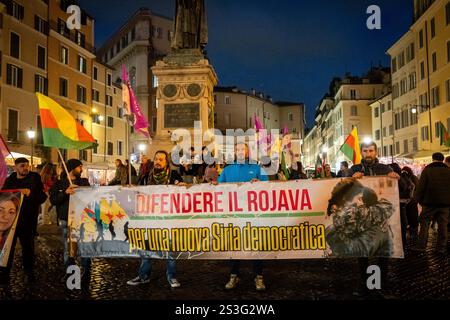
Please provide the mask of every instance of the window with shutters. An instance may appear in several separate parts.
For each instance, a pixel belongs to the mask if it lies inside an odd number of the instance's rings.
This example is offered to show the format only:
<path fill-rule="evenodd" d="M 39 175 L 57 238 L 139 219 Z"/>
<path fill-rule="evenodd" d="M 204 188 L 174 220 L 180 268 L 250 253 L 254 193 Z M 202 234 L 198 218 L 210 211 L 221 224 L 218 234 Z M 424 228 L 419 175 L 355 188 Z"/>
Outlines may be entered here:
<path fill-rule="evenodd" d="M 82 33 L 78 31 L 76 31 L 75 36 L 75 42 L 80 46 L 83 48 L 85 48 L 85 35 Z"/>
<path fill-rule="evenodd" d="M 8 135 L 7 137 L 8 141 L 17 141 L 18 139 L 18 128 L 19 112 L 18 110 L 10 109 L 8 109 Z"/>
<path fill-rule="evenodd" d="M 45 70 L 46 68 L 46 49 L 44 47 L 38 46 L 38 67 Z"/>
<path fill-rule="evenodd" d="M 86 104 L 86 88 L 85 88 L 82 86 L 78 85 L 77 88 L 77 102 L 80 102 Z"/>
<path fill-rule="evenodd" d="M 60 96 L 65 97 L 69 96 L 68 95 L 68 80 L 64 79 L 65 78 L 60 78 Z"/>
<path fill-rule="evenodd" d="M 87 73 L 87 66 L 86 59 L 80 56 L 78 56 L 78 71 L 79 71 L 85 74 Z"/>
<path fill-rule="evenodd" d="M 92 89 L 92 100 L 98 102 L 99 102 L 99 91 L 94 89 Z"/>
<path fill-rule="evenodd" d="M 114 126 L 114 118 L 110 116 L 108 116 L 107 119 L 107 126 L 111 128 L 115 127 Z"/>
<path fill-rule="evenodd" d="M 425 126 L 421 128 L 421 137 L 422 141 L 426 141 L 429 140 L 429 133 L 428 126 Z"/>
<path fill-rule="evenodd" d="M 431 39 L 433 39 L 436 35 L 435 19 L 436 18 L 432 18 L 430 22 L 431 32 Z"/>
<path fill-rule="evenodd" d="M 93 68 L 93 78 L 94 80 L 98 80 L 98 69 L 95 65 Z"/>
<path fill-rule="evenodd" d="M 425 66 L 424 62 L 421 62 L 420 65 L 420 75 L 422 81 L 425 77 Z"/>
<path fill-rule="evenodd" d="M 449 1 L 446 5 L 445 9 L 446 11 L 446 24 L 447 26 L 450 25 L 450 3 Z"/>
<path fill-rule="evenodd" d="M 437 54 L 435 51 L 432 55 L 432 69 L 434 73 L 437 69 Z"/>
<path fill-rule="evenodd" d="M 6 83 L 9 85 L 16 86 L 14 87 L 22 88 L 23 80 L 23 70 L 15 65 L 7 64 L 7 79 Z"/>
<path fill-rule="evenodd" d="M 35 14 L 35 19 L 34 26 L 35 30 L 39 31 L 39 32 L 44 34 L 47 35 L 49 34 L 49 29 L 48 22 L 36 15 Z"/>
<path fill-rule="evenodd" d="M 69 30 L 65 21 L 61 19 L 58 19 L 58 33 L 66 37 L 66 38 L 70 38 L 70 30 Z"/>
<path fill-rule="evenodd" d="M 93 153 L 96 154 L 98 153 L 98 141 L 99 140 L 95 139 L 95 145 L 93 149 Z"/>
<path fill-rule="evenodd" d="M 68 65 L 69 61 L 69 49 L 65 47 L 61 46 L 60 51 L 60 62 L 66 65 Z"/>
<path fill-rule="evenodd" d="M 36 124 L 36 129 L 37 127 L 36 134 L 36 144 L 41 145 L 43 145 L 43 141 L 42 126 L 40 115 L 37 115 Z"/>
<path fill-rule="evenodd" d="M 13 32 L 11 32 L 10 35 L 10 56 L 15 58 L 20 59 L 20 36 L 17 34 Z"/>
<path fill-rule="evenodd" d="M 7 13 L 15 18 L 19 20 L 23 20 L 24 18 L 24 7 L 14 1 L 11 1 L 7 3 Z"/>
<path fill-rule="evenodd" d="M 424 44 L 423 29 L 419 31 L 419 47 L 422 48 L 423 48 Z"/>
<path fill-rule="evenodd" d="M 35 75 L 35 91 L 41 93 L 45 95 L 48 95 L 48 79 L 40 75 Z"/>
<path fill-rule="evenodd" d="M 119 140 L 117 142 L 117 154 L 118 156 L 122 156 L 123 154 L 123 142 Z"/>
<path fill-rule="evenodd" d="M 431 107 L 435 107 L 439 105 L 440 104 L 439 93 L 439 86 L 435 86 L 437 87 L 432 88 L 431 97 L 432 99 L 431 103 Z"/>
<path fill-rule="evenodd" d="M 107 154 L 110 156 L 114 155 L 113 154 L 113 144 L 112 142 L 108 142 L 107 145 Z"/>

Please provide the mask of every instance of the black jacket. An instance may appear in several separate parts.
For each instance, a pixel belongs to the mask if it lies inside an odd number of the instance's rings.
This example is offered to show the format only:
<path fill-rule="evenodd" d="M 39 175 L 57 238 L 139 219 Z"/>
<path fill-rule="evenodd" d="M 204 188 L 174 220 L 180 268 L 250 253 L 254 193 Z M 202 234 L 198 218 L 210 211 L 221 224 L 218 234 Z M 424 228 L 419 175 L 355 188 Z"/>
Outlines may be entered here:
<path fill-rule="evenodd" d="M 374 163 L 370 165 L 366 164 L 365 163 L 363 159 L 361 163 L 361 164 L 354 165 L 349 169 L 347 173 L 347 177 L 351 177 L 354 173 L 360 172 L 364 173 L 364 176 L 383 176 L 388 174 L 391 172 L 393 172 L 392 168 L 387 165 L 379 163 L 378 159 L 376 159 Z"/>
<path fill-rule="evenodd" d="M 50 196 L 50 202 L 56 207 L 58 219 L 66 221 L 68 220 L 68 212 L 69 206 L 70 196 L 64 192 L 69 188 L 70 184 L 67 176 L 63 176 L 62 178 L 57 180 L 52 187 L 49 192 Z M 88 179 L 84 178 L 79 178 L 71 182 L 78 186 L 90 186 Z"/>
<path fill-rule="evenodd" d="M 40 175 L 34 172 L 30 172 L 24 179 L 17 179 L 17 173 L 13 172 L 6 180 L 2 189 L 4 190 L 17 189 L 30 189 L 30 196 L 24 196 L 19 218 L 18 223 L 18 233 L 23 231 L 26 233 L 31 230 L 33 233 L 37 225 L 37 220 L 39 213 L 40 205 L 46 201 L 47 197 L 44 191 L 44 187 Z"/>
<path fill-rule="evenodd" d="M 428 165 L 423 171 L 420 177 L 418 186 L 415 192 L 415 198 L 421 205 L 433 207 L 450 207 L 450 168 L 441 162 L 435 162 Z"/>

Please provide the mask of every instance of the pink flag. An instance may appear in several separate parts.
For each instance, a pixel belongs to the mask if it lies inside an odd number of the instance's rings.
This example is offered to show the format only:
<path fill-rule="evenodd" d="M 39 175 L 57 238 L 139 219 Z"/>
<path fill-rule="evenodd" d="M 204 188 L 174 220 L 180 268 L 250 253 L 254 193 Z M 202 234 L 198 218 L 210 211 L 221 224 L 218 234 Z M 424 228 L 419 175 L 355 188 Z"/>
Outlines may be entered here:
<path fill-rule="evenodd" d="M 254 122 L 255 130 L 258 131 L 263 129 L 263 125 L 262 125 L 260 120 L 256 114 L 254 116 Z"/>
<path fill-rule="evenodd" d="M 141 111 L 141 109 L 132 89 L 129 80 L 128 74 L 125 65 L 122 65 L 122 86 L 125 86 L 125 90 L 123 92 L 123 96 L 124 104 L 127 109 L 127 112 L 134 115 L 134 127 L 135 131 L 140 133 L 144 135 L 145 137 L 149 138 L 148 126 L 148 122 L 144 115 Z"/>
<path fill-rule="evenodd" d="M 6 158 L 10 153 L 10 152 L 2 136 L 0 134 L 0 188 L 3 187 L 3 186 L 8 174 L 8 171 L 6 162 Z"/>

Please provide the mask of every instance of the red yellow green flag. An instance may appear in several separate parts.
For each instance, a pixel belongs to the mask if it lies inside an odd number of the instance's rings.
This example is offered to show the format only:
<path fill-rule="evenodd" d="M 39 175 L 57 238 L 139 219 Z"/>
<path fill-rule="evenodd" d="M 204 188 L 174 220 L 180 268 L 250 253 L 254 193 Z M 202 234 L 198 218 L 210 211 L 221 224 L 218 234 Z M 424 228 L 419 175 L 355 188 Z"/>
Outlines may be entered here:
<path fill-rule="evenodd" d="M 86 130 L 71 114 L 55 101 L 48 97 L 39 93 L 36 93 L 38 100 L 41 119 L 43 138 L 44 146 L 65 149 L 85 149 L 95 147 L 97 144 L 94 139 Z"/>
<path fill-rule="evenodd" d="M 347 158 L 351 160 L 354 164 L 360 164 L 362 159 L 359 142 L 358 137 L 357 129 L 358 128 L 354 127 L 351 133 L 346 139 L 343 145 L 341 146 L 340 151 L 342 151 Z"/>
<path fill-rule="evenodd" d="M 440 130 L 439 134 L 440 138 L 440 145 L 444 145 L 448 147 L 450 147 L 450 138 L 449 134 L 444 125 L 441 121 L 440 123 Z"/>

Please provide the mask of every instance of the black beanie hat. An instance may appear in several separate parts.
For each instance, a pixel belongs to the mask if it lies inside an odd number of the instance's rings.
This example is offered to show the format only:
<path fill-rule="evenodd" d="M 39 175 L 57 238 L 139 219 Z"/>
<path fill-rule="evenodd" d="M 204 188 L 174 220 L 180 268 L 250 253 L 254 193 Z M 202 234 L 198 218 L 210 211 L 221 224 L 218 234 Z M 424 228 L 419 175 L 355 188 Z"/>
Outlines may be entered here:
<path fill-rule="evenodd" d="M 83 165 L 82 164 L 82 162 L 80 160 L 76 159 L 69 159 L 66 164 L 68 172 L 70 173 L 73 170 L 79 166 Z"/>

